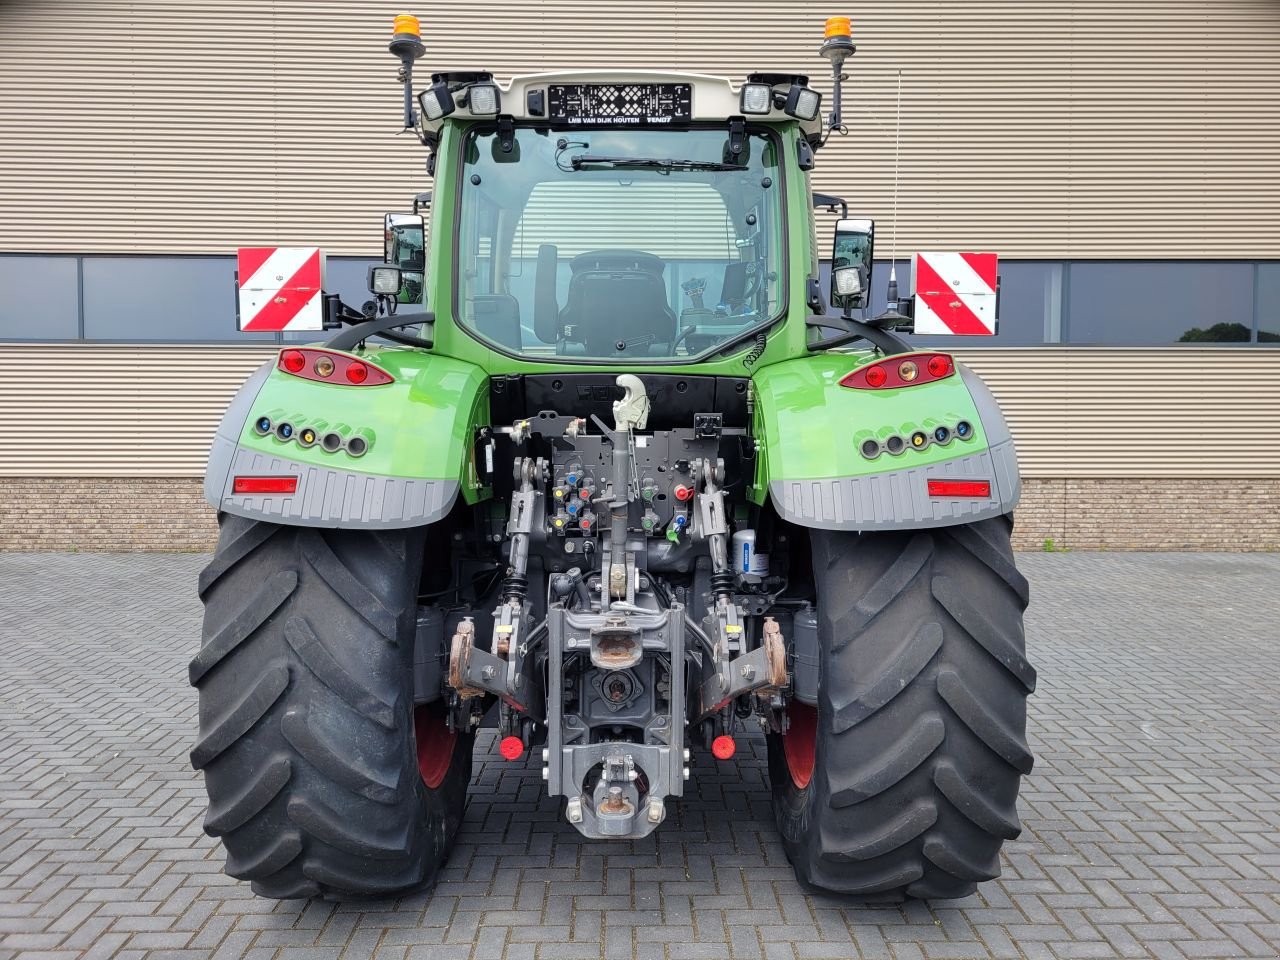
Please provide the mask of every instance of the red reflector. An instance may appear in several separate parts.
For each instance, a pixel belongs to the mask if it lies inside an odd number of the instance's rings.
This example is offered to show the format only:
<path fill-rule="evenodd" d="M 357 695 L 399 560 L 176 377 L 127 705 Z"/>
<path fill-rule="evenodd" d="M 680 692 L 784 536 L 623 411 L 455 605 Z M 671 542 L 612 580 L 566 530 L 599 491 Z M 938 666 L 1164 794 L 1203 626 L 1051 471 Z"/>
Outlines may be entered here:
<path fill-rule="evenodd" d="M 725 761 L 730 759 L 735 755 L 736 749 L 736 745 L 735 740 L 731 737 L 726 735 L 716 736 L 712 743 L 712 753 L 719 760 Z"/>
<path fill-rule="evenodd" d="M 518 759 L 523 755 L 525 747 L 521 738 L 516 736 L 507 736 L 500 741 L 499 750 L 502 757 L 507 760 L 512 761 Z"/>
<path fill-rule="evenodd" d="M 296 493 L 298 482 L 298 476 L 236 476 L 233 482 L 233 493 L 238 494 L 283 493 Z"/>
<path fill-rule="evenodd" d="M 928 480 L 927 484 L 929 497 L 975 497 L 990 498 L 990 481 L 944 480 Z"/>

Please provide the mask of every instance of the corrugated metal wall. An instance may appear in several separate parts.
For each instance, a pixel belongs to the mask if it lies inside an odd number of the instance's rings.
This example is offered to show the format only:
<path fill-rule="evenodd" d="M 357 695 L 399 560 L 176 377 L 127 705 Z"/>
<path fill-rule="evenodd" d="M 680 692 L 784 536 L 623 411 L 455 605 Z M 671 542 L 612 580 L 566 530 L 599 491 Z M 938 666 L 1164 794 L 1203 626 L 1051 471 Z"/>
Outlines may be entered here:
<path fill-rule="evenodd" d="M 1216 348 L 1113 349 L 1041 348 L 963 351 L 958 354 L 985 378 L 1009 417 L 1026 477 L 1194 477 L 1249 478 L 1280 477 L 1280 437 L 1275 414 L 1280 408 L 1280 351 Z M 0 476 L 200 476 L 212 433 L 232 393 L 256 366 L 275 355 L 275 350 L 253 348 L 68 345 L 0 345 Z"/>
<path fill-rule="evenodd" d="M 1280 5 L 1273 0 L 1072 0 L 984 0 L 968 3 L 904 0 L 840 4 L 775 0 L 655 0 L 642 4 L 564 0 L 442 0 L 419 6 L 429 52 L 421 70 L 486 66 L 501 75 L 567 66 L 654 65 L 742 76 L 753 67 L 790 67 L 821 73 L 826 64 L 815 55 L 827 14 L 852 13 L 860 52 L 851 65 L 850 138 L 825 152 L 815 186 L 852 197 L 856 208 L 887 223 L 891 208 L 893 96 L 898 69 L 903 71 L 902 199 L 899 238 L 901 248 L 992 248 L 1009 257 L 1280 257 Z M 396 137 L 401 103 L 385 41 L 404 0 L 204 0 L 47 0 L 0 6 L 0 251 L 223 252 L 249 244 L 321 243 L 333 253 L 376 255 L 380 214 L 426 186 L 422 152 L 410 136 Z"/>

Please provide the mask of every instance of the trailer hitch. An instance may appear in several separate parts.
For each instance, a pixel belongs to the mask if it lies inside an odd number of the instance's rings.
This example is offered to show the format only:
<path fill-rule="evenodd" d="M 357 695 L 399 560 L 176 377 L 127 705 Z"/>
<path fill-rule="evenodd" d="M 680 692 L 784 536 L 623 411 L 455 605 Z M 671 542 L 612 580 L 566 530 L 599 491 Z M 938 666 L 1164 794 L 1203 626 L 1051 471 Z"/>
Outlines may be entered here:
<path fill-rule="evenodd" d="M 513 496 L 507 530 L 511 546 L 510 564 L 502 586 L 503 599 L 495 610 L 491 651 L 482 650 L 475 644 L 475 624 L 469 617 L 463 620 L 452 640 L 449 670 L 449 684 L 463 701 L 487 693 L 494 694 L 510 707 L 538 722 L 545 722 L 542 670 L 536 669 L 534 633 L 527 633 L 530 617 L 527 596 L 529 539 L 535 528 L 543 522 L 542 483 L 546 469 L 544 461 L 521 457 L 515 463 L 515 477 L 518 487 Z"/>
<path fill-rule="evenodd" d="M 718 650 L 699 688 L 699 703 L 695 720 L 699 721 L 718 712 L 735 699 L 745 694 L 784 688 L 787 681 L 785 641 L 777 621 L 771 617 L 765 617 L 761 645 L 755 649 L 732 659 L 720 655 Z"/>
<path fill-rule="evenodd" d="M 542 705 L 544 701 L 539 680 L 542 671 L 534 669 L 534 651 L 526 640 L 515 646 L 505 644 L 499 631 L 502 626 L 501 617 L 495 627 L 494 652 L 486 651 L 475 644 L 475 624 L 470 617 L 463 620 L 452 638 L 447 685 L 464 701 L 488 694 L 496 696 L 511 708 L 539 723 L 546 721 Z M 514 611 L 506 611 L 515 616 L 520 616 Z"/>

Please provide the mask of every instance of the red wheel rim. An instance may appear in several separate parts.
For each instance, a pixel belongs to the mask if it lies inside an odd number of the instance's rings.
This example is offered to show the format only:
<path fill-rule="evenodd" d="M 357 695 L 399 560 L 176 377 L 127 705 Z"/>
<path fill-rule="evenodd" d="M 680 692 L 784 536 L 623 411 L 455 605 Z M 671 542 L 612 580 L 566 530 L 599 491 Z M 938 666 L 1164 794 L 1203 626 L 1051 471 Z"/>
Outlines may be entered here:
<path fill-rule="evenodd" d="M 422 780 L 428 788 L 435 789 L 441 784 L 451 765 L 457 734 L 448 727 L 442 711 L 432 705 L 415 707 L 414 718 L 418 766 Z"/>
<path fill-rule="evenodd" d="M 795 786 L 803 791 L 811 781 L 815 764 L 817 712 L 814 707 L 794 701 L 788 706 L 787 713 L 789 723 L 787 732 L 783 737 L 783 748 L 789 772 Z"/>

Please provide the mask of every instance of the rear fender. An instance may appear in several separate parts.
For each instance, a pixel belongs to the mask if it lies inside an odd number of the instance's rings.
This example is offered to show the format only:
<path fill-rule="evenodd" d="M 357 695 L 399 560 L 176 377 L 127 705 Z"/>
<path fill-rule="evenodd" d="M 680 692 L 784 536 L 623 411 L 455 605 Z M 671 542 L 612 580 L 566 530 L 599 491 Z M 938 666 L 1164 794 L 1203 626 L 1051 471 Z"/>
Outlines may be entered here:
<path fill-rule="evenodd" d="M 957 363 L 957 373 L 938 381 L 891 389 L 869 390 L 840 386 L 841 378 L 875 357 L 871 354 L 830 352 L 779 363 L 759 371 L 754 377 L 755 431 L 760 450 L 752 499 L 762 504 L 768 497 L 781 517 L 802 526 L 834 530 L 861 531 L 930 528 L 971 522 L 1010 512 L 1019 500 L 1020 482 L 1013 442 L 1005 421 L 992 395 L 976 374 Z M 991 494 L 984 497 L 930 497 L 930 480 L 987 480 Z M 884 450 L 871 459 L 861 449 L 867 439 L 884 443 L 893 436 L 902 437 L 905 449 L 895 455 Z M 954 429 L 963 421 L 973 430 L 969 439 L 958 439 Z M 951 438 L 940 444 L 933 435 L 940 426 L 951 432 Z M 912 447 L 912 435 L 921 432 L 928 438 L 921 448 Z"/>
<path fill-rule="evenodd" d="M 274 359 L 253 374 L 233 399 L 214 437 L 204 484 L 205 499 L 219 511 L 275 523 L 336 528 L 392 529 L 432 523 L 447 514 L 460 494 L 470 503 L 484 497 L 471 457 L 475 425 L 488 420 L 487 376 L 472 364 L 413 350 L 370 348 L 359 357 L 384 369 L 395 381 L 376 386 L 315 382 L 278 370 Z M 239 476 L 296 476 L 298 489 L 292 494 L 236 494 L 233 481 Z M 339 449 L 326 449 L 320 440 L 329 434 L 343 439 Z M 365 441 L 365 452 L 354 455 L 349 441 L 357 436 Z M 302 442 L 307 427 L 317 432 L 317 442 L 307 445 Z M 270 419 L 272 430 L 263 435 L 256 423 L 263 417 Z M 281 423 L 289 423 L 291 436 L 285 440 L 276 430 Z"/>

